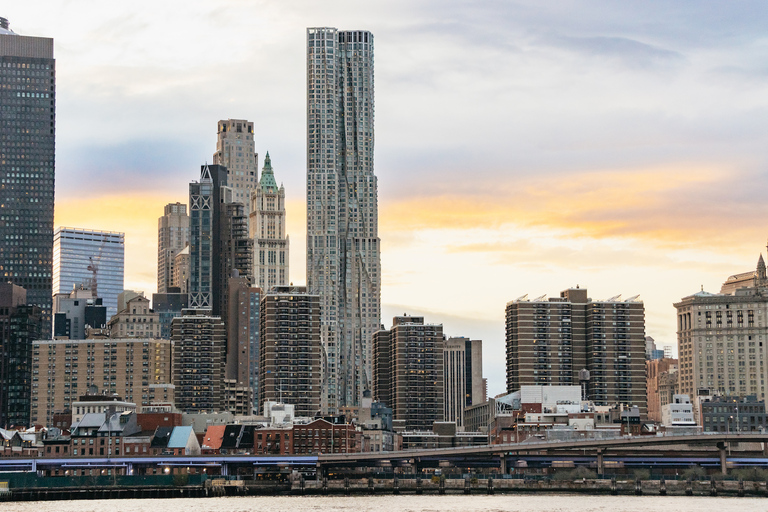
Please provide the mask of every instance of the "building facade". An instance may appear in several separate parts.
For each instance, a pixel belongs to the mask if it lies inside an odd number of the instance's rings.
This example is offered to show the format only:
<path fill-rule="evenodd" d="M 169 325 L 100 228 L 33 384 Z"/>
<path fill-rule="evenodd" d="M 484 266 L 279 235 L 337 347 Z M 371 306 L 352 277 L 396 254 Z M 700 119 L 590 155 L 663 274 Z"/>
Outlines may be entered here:
<path fill-rule="evenodd" d="M 647 408 L 647 416 L 650 421 L 661 422 L 661 411 L 663 406 L 672 402 L 672 398 L 676 393 L 678 359 L 662 358 L 661 359 L 646 360 L 646 378 Z"/>
<path fill-rule="evenodd" d="M 524 385 L 580 385 L 580 371 L 586 369 L 589 373 L 589 380 L 583 383 L 588 399 L 600 406 L 622 404 L 638 406 L 642 414 L 646 413 L 644 305 L 634 297 L 623 301 L 618 296 L 602 302 L 588 298 L 586 289 L 575 288 L 563 291 L 559 297 L 546 300 L 542 297 L 532 301 L 525 296 L 506 305 L 507 391 L 512 393 Z"/>
<path fill-rule="evenodd" d="M 766 388 L 768 349 L 768 281 L 765 264 L 761 254 L 756 271 L 729 276 L 718 294 L 701 291 L 684 298 L 674 305 L 677 311 L 678 355 L 679 361 L 679 392 L 695 398 L 699 389 L 707 388 L 715 394 L 737 396 L 755 395 L 759 400 L 765 400 Z"/>
<path fill-rule="evenodd" d="M 159 313 L 154 312 L 150 307 L 150 301 L 142 295 L 138 295 L 128 300 L 125 308 L 111 318 L 108 323 L 110 337 L 115 338 L 138 338 L 161 339 L 161 325 Z"/>
<path fill-rule="evenodd" d="M 164 208 L 164 215 L 158 219 L 158 254 L 157 287 L 158 293 L 166 293 L 169 287 L 173 286 L 173 279 L 175 258 L 189 243 L 189 217 L 187 213 L 187 204 L 177 203 L 167 204 Z"/>
<path fill-rule="evenodd" d="M 211 315 L 209 309 L 191 309 L 183 310 L 182 315 L 172 320 L 173 362 L 173 380 L 176 406 L 181 411 L 190 413 L 218 411 L 222 409 L 224 397 L 224 377 L 227 343 L 225 326 L 220 317 Z"/>
<path fill-rule="evenodd" d="M 43 334 L 47 337 L 51 331 L 51 321 L 55 160 L 55 64 L 52 39 L 19 35 L 10 30 L 8 19 L 0 18 L 0 135 L 0 241 L 0 276 L 4 282 L 10 282 L 26 289 L 28 304 L 40 307 L 44 318 Z"/>
<path fill-rule="evenodd" d="M 182 292 L 179 288 L 170 287 L 167 293 L 162 294 L 158 293 L 152 295 L 152 307 L 154 312 L 158 314 L 160 325 L 160 333 L 159 337 L 163 339 L 171 339 L 171 327 L 172 319 L 176 317 L 181 316 L 182 310 L 188 308 L 188 296 L 186 292 Z"/>
<path fill-rule="evenodd" d="M 459 426 L 464 426 L 464 409 L 474 404 L 482 403 L 484 399 L 482 376 L 482 341 L 461 337 L 447 338 L 444 348 L 444 402 L 445 406 L 444 422 L 454 422 Z"/>
<path fill-rule="evenodd" d="M 167 403 L 174 399 L 171 383 L 171 342 L 166 340 L 131 338 L 127 339 L 39 340 L 33 341 L 31 420 L 33 424 L 52 425 L 54 413 L 71 410 L 73 403 L 93 386 L 104 393 L 121 395 L 127 401 L 147 406 L 156 401 Z"/>
<path fill-rule="evenodd" d="M 699 415 L 704 432 L 745 432 L 764 431 L 768 426 L 768 414 L 766 414 L 765 401 L 759 399 L 753 395 L 743 397 L 737 396 L 721 397 L 723 396 L 715 396 L 700 403 Z"/>
<path fill-rule="evenodd" d="M 324 408 L 333 413 L 340 407 L 358 406 L 363 392 L 370 387 L 372 367 L 372 334 L 380 329 L 380 241 L 378 235 L 377 179 L 374 173 L 374 61 L 373 34 L 367 31 L 339 31 L 334 28 L 308 28 L 307 34 L 307 280 L 309 293 L 320 296 L 322 335 L 324 350 Z"/>
<path fill-rule="evenodd" d="M 274 177 L 270 156 L 267 151 L 260 180 L 253 195 L 250 216 L 250 234 L 254 241 L 254 285 L 267 291 L 274 286 L 285 286 L 289 284 L 289 238 L 286 233 L 285 200 L 285 191 L 283 186 L 278 187 Z"/>
<path fill-rule="evenodd" d="M 0 428 L 14 427 L 25 428 L 30 426 L 30 411 L 32 380 L 32 342 L 40 337 L 43 326 L 42 310 L 37 306 L 27 305 L 26 290 L 10 283 L 0 283 Z"/>
<path fill-rule="evenodd" d="M 434 422 L 443 420 L 445 413 L 444 398 L 444 349 L 445 343 L 442 324 L 424 324 L 424 317 L 399 316 L 393 318 L 393 327 L 389 330 L 376 331 L 373 338 L 375 369 L 373 383 L 373 399 L 392 408 L 394 420 L 404 421 L 408 430 L 431 430 Z"/>
<path fill-rule="evenodd" d="M 124 288 L 124 269 L 125 237 L 124 233 L 92 230 L 79 228 L 59 227 L 54 233 L 53 258 L 53 294 L 70 293 L 75 287 L 83 287 L 89 289 L 93 298 L 100 297 L 107 309 L 107 319 L 117 313 L 117 298 Z"/>
<path fill-rule="evenodd" d="M 231 202 L 243 204 L 246 218 L 246 223 L 250 212 L 251 195 L 258 182 L 258 155 L 255 151 L 253 132 L 253 123 L 246 120 L 229 119 L 218 121 L 216 152 L 213 156 L 213 163 L 224 167 L 228 170 L 227 182 L 233 193 Z"/>
<path fill-rule="evenodd" d="M 237 387 L 249 388 L 251 401 L 250 409 L 254 411 L 260 411 L 258 400 L 259 394 L 260 304 L 262 293 L 260 288 L 250 286 L 248 279 L 243 277 L 231 277 L 229 283 L 229 294 L 227 324 L 227 342 L 226 379 L 234 381 Z"/>
<path fill-rule="evenodd" d="M 320 334 L 320 296 L 307 294 L 305 287 L 276 287 L 264 294 L 260 304 L 260 330 L 259 405 L 269 401 L 294 405 L 295 415 L 313 417 L 321 410 L 322 387 L 321 383 L 322 357 L 322 348 Z"/>

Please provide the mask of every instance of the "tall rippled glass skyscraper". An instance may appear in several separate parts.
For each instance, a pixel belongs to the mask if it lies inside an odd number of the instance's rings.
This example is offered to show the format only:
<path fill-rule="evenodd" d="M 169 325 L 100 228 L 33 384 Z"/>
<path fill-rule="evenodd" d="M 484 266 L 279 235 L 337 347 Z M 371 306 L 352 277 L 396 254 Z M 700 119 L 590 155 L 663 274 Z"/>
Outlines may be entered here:
<path fill-rule="evenodd" d="M 380 328 L 380 243 L 378 235 L 377 181 L 374 171 L 374 61 L 373 34 L 367 31 L 339 31 L 334 28 L 308 28 L 307 33 L 307 273 L 308 294 L 320 295 L 321 337 L 324 349 L 324 387 L 323 406 L 333 413 L 340 407 L 358 405 L 364 390 L 371 389 L 372 334 Z"/>
<path fill-rule="evenodd" d="M 0 280 L 22 286 L 27 291 L 27 302 L 40 307 L 44 317 L 44 336 L 48 336 L 51 328 L 53 219 L 54 209 L 55 113 L 55 63 L 53 53 L 53 39 L 18 35 L 10 30 L 8 20 L 0 17 Z"/>

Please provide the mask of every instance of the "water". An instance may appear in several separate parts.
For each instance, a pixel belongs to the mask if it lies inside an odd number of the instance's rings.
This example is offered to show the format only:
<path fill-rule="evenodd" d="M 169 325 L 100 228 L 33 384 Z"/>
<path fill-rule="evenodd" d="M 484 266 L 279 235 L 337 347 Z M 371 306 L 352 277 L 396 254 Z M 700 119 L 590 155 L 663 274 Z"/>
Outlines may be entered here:
<path fill-rule="evenodd" d="M 768 498 L 623 496 L 592 496 L 556 494 L 518 495 L 508 494 L 493 496 L 410 495 L 394 496 L 335 497 L 232 497 L 224 498 L 105 500 L 4 503 L 0 508 L 4 512 L 249 512 L 534 512 L 700 512 L 707 510 L 722 512 L 768 511 Z"/>

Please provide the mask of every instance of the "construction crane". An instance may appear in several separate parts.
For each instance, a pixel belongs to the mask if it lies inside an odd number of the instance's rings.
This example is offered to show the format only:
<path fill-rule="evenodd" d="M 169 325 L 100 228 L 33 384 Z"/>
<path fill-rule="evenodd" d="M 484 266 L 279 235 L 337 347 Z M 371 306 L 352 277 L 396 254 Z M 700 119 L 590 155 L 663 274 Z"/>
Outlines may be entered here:
<path fill-rule="evenodd" d="M 97 287 L 98 285 L 97 279 L 99 267 L 100 260 L 101 260 L 104 248 L 107 242 L 107 238 L 104 238 L 102 244 L 100 245 L 98 254 L 96 258 L 89 256 L 89 264 L 86 269 L 92 273 L 90 280 L 90 287 L 92 294 L 93 299 L 98 297 Z"/>

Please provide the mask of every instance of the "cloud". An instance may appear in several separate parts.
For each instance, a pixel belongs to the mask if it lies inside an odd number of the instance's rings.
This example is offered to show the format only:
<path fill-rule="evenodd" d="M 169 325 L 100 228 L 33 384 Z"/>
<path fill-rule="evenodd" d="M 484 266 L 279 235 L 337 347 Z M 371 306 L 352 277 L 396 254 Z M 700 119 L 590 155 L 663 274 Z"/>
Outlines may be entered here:
<path fill-rule="evenodd" d="M 603 59 L 609 59 L 628 67 L 645 69 L 656 66 L 674 66 L 684 64 L 687 60 L 681 53 L 631 39 L 626 37 L 606 36 L 578 37 L 558 35 L 541 40 L 543 43 L 568 51 L 574 52 L 585 56 Z"/>
<path fill-rule="evenodd" d="M 700 166 L 682 166 L 675 168 L 585 172 L 562 175 L 522 178 L 495 184 L 495 191 L 482 186 L 476 193 L 470 185 L 452 184 L 457 188 L 466 192 L 407 198 L 383 205 L 380 217 L 382 231 L 398 233 L 399 238 L 406 232 L 428 229 L 496 229 L 506 225 L 545 228 L 566 233 L 570 236 L 590 238 L 639 238 L 659 247 L 683 247 L 697 242 L 712 245 L 741 244 L 761 233 L 761 227 L 751 222 L 755 215 L 768 213 L 759 193 L 748 188 L 734 190 L 733 183 L 746 183 L 751 176 L 736 176 L 727 170 Z M 764 192 L 764 184 L 758 189 Z"/>

